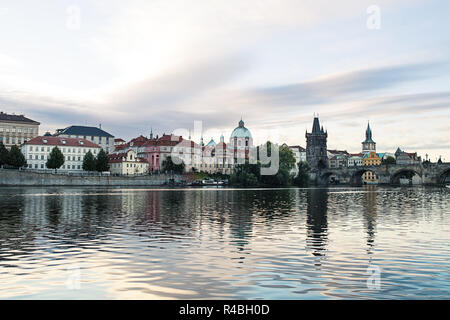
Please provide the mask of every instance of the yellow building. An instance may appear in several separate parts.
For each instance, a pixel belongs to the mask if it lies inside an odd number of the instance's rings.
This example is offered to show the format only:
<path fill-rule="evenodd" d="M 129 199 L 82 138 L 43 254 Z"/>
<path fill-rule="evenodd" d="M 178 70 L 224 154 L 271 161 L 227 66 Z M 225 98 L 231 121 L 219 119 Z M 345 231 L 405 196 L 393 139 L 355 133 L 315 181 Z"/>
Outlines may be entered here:
<path fill-rule="evenodd" d="M 366 166 L 376 166 L 381 165 L 382 159 L 378 156 L 376 152 L 370 152 L 363 157 L 363 165 Z"/>
<path fill-rule="evenodd" d="M 111 174 L 126 175 L 139 175 L 148 174 L 149 170 L 149 166 L 148 161 L 142 158 L 138 158 L 136 154 L 133 150 L 128 150 L 127 152 L 116 154 L 109 154 L 109 160 L 110 170 Z"/>
<path fill-rule="evenodd" d="M 379 157 L 377 153 L 372 151 L 364 156 L 363 159 L 363 166 L 376 166 L 381 165 L 382 161 L 381 157 Z M 378 182 L 378 178 L 374 173 L 370 171 L 366 171 L 362 176 L 363 181 L 366 183 L 371 184 L 376 183 Z"/>
<path fill-rule="evenodd" d="M 39 128 L 40 123 L 25 117 L 24 115 L 7 114 L 3 112 L 0 112 L 0 141 L 9 149 L 14 145 L 20 145 L 38 136 Z"/>

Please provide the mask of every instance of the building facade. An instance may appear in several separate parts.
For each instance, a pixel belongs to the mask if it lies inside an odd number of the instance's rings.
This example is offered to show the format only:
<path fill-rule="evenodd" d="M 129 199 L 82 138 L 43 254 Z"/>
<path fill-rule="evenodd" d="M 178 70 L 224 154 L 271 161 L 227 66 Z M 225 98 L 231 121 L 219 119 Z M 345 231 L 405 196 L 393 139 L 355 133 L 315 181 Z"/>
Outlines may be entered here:
<path fill-rule="evenodd" d="M 399 164 L 403 165 L 414 164 L 419 164 L 422 162 L 421 157 L 417 155 L 417 152 L 413 153 L 408 153 L 398 148 L 395 154 L 396 163 Z"/>
<path fill-rule="evenodd" d="M 366 166 L 377 166 L 381 165 L 382 161 L 382 159 L 376 152 L 372 151 L 370 153 L 366 153 L 363 158 L 363 165 Z M 378 178 L 375 173 L 371 171 L 367 171 L 363 173 L 362 178 L 364 183 L 369 184 L 375 184 L 378 182 Z"/>
<path fill-rule="evenodd" d="M 114 151 L 114 146 L 115 142 L 114 140 L 114 136 L 101 129 L 101 127 L 77 126 L 71 126 L 64 129 L 58 129 L 55 135 L 56 136 L 69 138 L 84 139 L 96 144 L 103 148 L 106 153 L 110 153 Z"/>
<path fill-rule="evenodd" d="M 350 167 L 359 166 L 363 166 L 363 160 L 364 154 L 362 153 L 358 153 L 356 154 L 349 154 L 348 158 L 347 159 L 347 166 Z"/>
<path fill-rule="evenodd" d="M 39 134 L 39 127 L 40 123 L 25 117 L 24 115 L 7 114 L 3 112 L 0 112 L 0 141 L 4 144 L 6 148 L 10 149 L 14 145 L 20 145 L 38 136 Z"/>
<path fill-rule="evenodd" d="M 311 171 L 317 171 L 328 167 L 327 146 L 327 133 L 320 125 L 318 117 L 314 117 L 312 132 L 310 133 L 306 132 L 305 136 L 307 141 L 306 154 L 307 161 L 311 167 Z"/>
<path fill-rule="evenodd" d="M 132 150 L 128 150 L 127 152 L 110 154 L 108 155 L 109 159 L 110 170 L 111 174 L 122 175 L 143 175 L 148 174 L 149 170 L 149 166 L 148 162 L 144 159 L 137 156 L 136 152 Z"/>
<path fill-rule="evenodd" d="M 50 153 L 54 147 L 58 147 L 64 156 L 65 163 L 58 171 L 73 172 L 78 172 L 83 171 L 82 165 L 85 154 L 89 151 L 95 156 L 97 155 L 101 148 L 97 145 L 85 139 L 68 138 L 49 136 L 38 136 L 24 143 L 21 148 L 27 162 L 29 169 L 50 170 L 52 169 L 47 169 L 46 164 Z"/>
<path fill-rule="evenodd" d="M 288 146 L 289 148 L 292 152 L 294 156 L 296 162 L 294 167 L 291 171 L 291 173 L 293 176 L 297 176 L 298 174 L 298 163 L 303 162 L 307 162 L 306 155 L 306 149 L 300 146 L 296 145 L 297 146 Z"/>

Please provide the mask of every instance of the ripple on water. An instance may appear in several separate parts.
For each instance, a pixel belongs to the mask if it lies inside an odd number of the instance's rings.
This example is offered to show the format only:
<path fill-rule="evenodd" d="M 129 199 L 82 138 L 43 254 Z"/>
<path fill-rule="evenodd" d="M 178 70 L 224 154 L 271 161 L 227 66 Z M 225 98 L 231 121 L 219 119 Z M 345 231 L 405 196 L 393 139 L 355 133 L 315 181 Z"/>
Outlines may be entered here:
<path fill-rule="evenodd" d="M 70 189 L 0 188 L 0 298 L 28 298 L 47 299 L 56 298 L 191 299 L 295 299 L 450 298 L 450 250 L 447 243 L 450 238 L 450 215 L 447 190 L 428 188 L 390 188 L 278 189 L 176 189 Z M 374 290 L 367 286 L 369 266 L 380 269 L 380 290 Z M 79 287 L 74 290 L 69 284 L 78 279 Z"/>

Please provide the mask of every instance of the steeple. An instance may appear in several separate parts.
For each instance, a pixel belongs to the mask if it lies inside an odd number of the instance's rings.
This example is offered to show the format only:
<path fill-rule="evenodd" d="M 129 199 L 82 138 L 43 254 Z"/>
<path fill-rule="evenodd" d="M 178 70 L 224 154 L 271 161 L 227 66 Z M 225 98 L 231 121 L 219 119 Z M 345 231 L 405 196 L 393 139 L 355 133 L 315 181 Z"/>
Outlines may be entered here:
<path fill-rule="evenodd" d="M 320 133 L 321 131 L 320 126 L 319 119 L 318 117 L 314 117 L 312 132 L 313 133 Z"/>
<path fill-rule="evenodd" d="M 374 140 L 373 142 L 372 136 L 372 132 L 370 127 L 370 123 L 368 121 L 368 125 L 365 134 L 365 138 L 366 138 L 362 143 L 362 152 L 364 153 L 375 152 L 376 150 L 376 144 Z"/>
<path fill-rule="evenodd" d="M 153 135 L 152 128 L 151 126 L 150 139 L 153 139 Z"/>
<path fill-rule="evenodd" d="M 241 117 L 241 120 L 239 122 L 239 127 L 242 127 L 240 128 L 244 127 L 244 122 Z"/>
<path fill-rule="evenodd" d="M 372 140 L 372 132 L 370 127 L 370 123 L 368 121 L 368 125 L 366 131 L 366 142 L 371 142 Z"/>

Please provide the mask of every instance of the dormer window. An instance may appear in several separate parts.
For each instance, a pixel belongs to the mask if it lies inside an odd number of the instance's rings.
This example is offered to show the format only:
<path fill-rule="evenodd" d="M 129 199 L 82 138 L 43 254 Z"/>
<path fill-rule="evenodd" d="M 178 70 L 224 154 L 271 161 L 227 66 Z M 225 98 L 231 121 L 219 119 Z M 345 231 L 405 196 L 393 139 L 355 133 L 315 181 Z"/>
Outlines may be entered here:
<path fill-rule="evenodd" d="M 43 139 L 43 143 L 47 144 L 48 143 L 47 139 Z"/>
<path fill-rule="evenodd" d="M 79 143 L 80 145 L 84 145 L 84 141 L 80 140 Z"/>
<path fill-rule="evenodd" d="M 64 140 L 61 140 L 62 144 L 66 144 L 66 140 L 62 139 Z"/>

